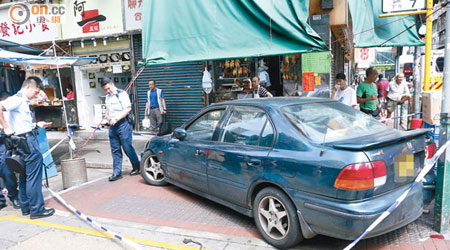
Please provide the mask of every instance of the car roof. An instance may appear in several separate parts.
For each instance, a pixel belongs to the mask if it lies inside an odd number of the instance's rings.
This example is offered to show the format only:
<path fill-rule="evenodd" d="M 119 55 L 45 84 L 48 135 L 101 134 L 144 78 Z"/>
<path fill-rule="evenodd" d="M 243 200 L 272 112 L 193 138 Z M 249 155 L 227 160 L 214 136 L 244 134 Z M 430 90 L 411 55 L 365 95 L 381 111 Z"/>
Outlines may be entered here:
<path fill-rule="evenodd" d="M 287 105 L 296 104 L 302 104 L 319 102 L 323 102 L 334 101 L 327 98 L 305 97 L 275 97 L 273 98 L 261 98 L 245 99 L 229 101 L 218 103 L 212 105 L 252 105 L 264 107 L 279 107 Z"/>

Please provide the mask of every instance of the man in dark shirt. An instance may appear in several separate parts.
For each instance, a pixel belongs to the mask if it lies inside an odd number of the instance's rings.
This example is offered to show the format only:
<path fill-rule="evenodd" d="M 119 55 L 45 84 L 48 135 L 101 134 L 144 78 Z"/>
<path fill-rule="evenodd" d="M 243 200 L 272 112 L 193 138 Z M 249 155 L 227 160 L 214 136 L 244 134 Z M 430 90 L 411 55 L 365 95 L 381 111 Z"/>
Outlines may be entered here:
<path fill-rule="evenodd" d="M 262 97 L 272 97 L 274 96 L 263 87 L 260 86 L 260 80 L 258 76 L 256 74 L 253 78 L 252 76 L 252 83 L 255 93 L 257 96 Z M 255 94 L 254 96 L 256 96 Z"/>

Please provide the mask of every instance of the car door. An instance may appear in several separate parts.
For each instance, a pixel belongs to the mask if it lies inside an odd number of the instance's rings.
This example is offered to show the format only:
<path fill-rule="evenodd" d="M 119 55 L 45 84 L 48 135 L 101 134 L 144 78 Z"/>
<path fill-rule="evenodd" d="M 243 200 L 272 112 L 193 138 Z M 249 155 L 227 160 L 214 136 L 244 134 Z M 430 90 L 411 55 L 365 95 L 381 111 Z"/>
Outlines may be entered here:
<path fill-rule="evenodd" d="M 217 126 L 225 111 L 225 107 L 224 107 L 206 111 L 198 117 L 198 118 L 186 126 L 186 136 L 182 141 L 174 138 L 168 143 L 168 149 L 166 153 L 167 176 L 181 184 L 185 185 L 198 190 L 207 192 L 208 188 L 206 174 L 206 158 L 205 154 L 212 144 L 212 138 Z"/>
<path fill-rule="evenodd" d="M 264 110 L 254 107 L 242 106 L 231 108 L 230 112 L 222 123 L 223 125 L 217 137 L 217 144 L 209 150 L 207 160 L 207 169 L 209 192 L 216 196 L 244 207 L 246 203 L 247 190 L 251 182 L 264 172 L 266 164 L 266 160 L 272 146 L 274 137 L 274 130 L 272 124 Z"/>

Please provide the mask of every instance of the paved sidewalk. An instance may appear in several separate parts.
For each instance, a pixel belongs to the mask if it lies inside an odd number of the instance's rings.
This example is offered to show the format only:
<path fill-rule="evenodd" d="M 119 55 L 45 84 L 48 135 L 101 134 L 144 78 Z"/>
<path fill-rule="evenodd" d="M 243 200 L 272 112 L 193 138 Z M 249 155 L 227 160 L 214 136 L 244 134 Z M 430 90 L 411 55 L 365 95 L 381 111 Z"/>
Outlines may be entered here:
<path fill-rule="evenodd" d="M 64 192 L 63 196 L 68 202 L 87 214 L 96 218 L 116 221 L 120 224 L 126 225 L 130 223 L 154 227 L 156 231 L 169 234 L 172 232 L 187 237 L 213 243 L 207 247 L 214 249 L 223 249 L 222 242 L 237 243 L 245 242 L 250 249 L 259 249 L 270 248 L 260 237 L 252 220 L 232 210 L 173 186 L 159 187 L 147 185 L 140 176 L 131 176 L 124 175 L 124 179 L 111 183 L 104 178 L 89 184 Z M 377 237 L 361 241 L 354 249 L 450 249 L 449 241 L 430 237 L 438 235 L 432 228 L 433 222 L 433 204 L 427 207 L 432 213 L 422 215 L 418 220 L 393 232 Z M 89 167 L 111 168 L 112 162 L 108 140 L 92 139 L 80 156 L 85 157 Z M 351 242 L 322 236 L 317 236 L 312 239 L 303 241 L 296 249 L 342 249 Z M 133 136 L 133 143 L 139 155 L 150 136 Z M 54 159 L 68 157 L 67 144 L 62 144 L 53 154 Z M 61 211 L 67 210 L 54 199 L 50 199 L 47 203 Z M 64 134 L 60 133 L 48 136 L 51 145 L 57 142 Z M 130 168 L 128 160 L 124 157 L 124 168 Z M 111 174 L 109 169 L 103 169 L 105 177 Z M 84 140 L 76 140 L 78 147 L 82 144 Z M 166 240 L 166 235 L 160 239 Z"/>

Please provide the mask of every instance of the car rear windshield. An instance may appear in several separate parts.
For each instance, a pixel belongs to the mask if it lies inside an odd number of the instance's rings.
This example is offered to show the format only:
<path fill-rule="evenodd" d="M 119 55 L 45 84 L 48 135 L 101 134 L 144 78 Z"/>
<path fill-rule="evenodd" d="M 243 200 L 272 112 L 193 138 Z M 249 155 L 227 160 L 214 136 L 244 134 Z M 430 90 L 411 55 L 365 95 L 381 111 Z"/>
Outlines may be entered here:
<path fill-rule="evenodd" d="M 283 113 L 298 130 L 313 141 L 318 143 L 340 141 L 377 133 L 387 130 L 387 126 L 384 125 L 370 116 L 363 113 L 349 106 L 340 103 L 332 102 L 325 102 L 321 103 L 313 103 L 292 105 L 281 108 Z"/>

